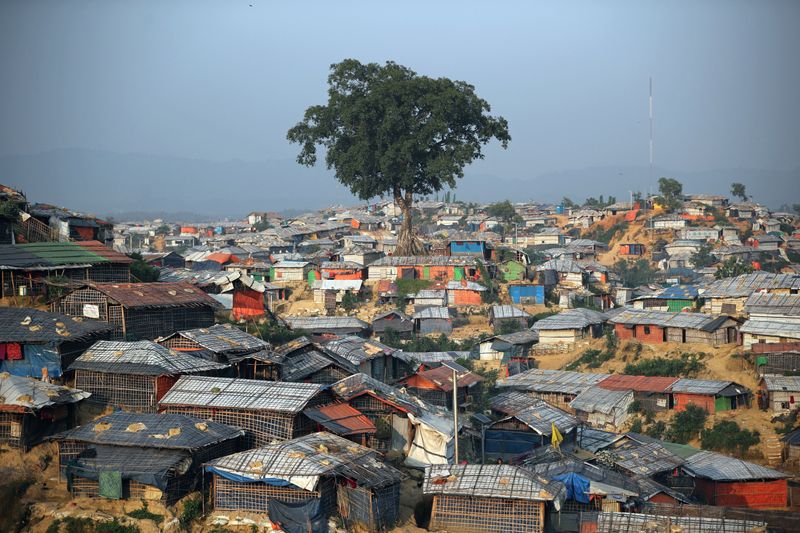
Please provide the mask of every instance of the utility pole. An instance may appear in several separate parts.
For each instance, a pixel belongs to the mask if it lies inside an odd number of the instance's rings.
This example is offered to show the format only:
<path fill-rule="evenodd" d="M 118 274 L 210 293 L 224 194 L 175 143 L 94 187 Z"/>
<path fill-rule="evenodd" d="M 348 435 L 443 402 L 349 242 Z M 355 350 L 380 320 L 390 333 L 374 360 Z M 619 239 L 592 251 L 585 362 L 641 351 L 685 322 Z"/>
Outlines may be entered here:
<path fill-rule="evenodd" d="M 458 406 L 457 393 L 458 389 L 457 384 L 457 372 L 455 368 L 452 369 L 453 393 L 452 399 L 453 409 L 454 433 L 454 464 L 459 464 L 458 428 Z"/>

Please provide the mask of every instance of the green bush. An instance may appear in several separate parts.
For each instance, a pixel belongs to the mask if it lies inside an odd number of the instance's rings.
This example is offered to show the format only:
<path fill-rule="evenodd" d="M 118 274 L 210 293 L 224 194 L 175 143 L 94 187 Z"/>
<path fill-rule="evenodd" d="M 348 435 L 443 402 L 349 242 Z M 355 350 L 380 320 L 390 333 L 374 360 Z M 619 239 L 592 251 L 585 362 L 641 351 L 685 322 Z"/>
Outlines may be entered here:
<path fill-rule="evenodd" d="M 643 430 L 643 424 L 641 419 L 637 417 L 633 422 L 631 425 L 630 431 L 634 433 L 638 433 L 641 434 Z"/>
<path fill-rule="evenodd" d="M 663 421 L 656 421 L 648 427 L 645 433 L 648 436 L 652 438 L 661 439 L 664 435 L 667 430 L 667 424 Z"/>
<path fill-rule="evenodd" d="M 703 429 L 708 415 L 705 409 L 692 404 L 689 404 L 685 410 L 674 415 L 664 436 L 666 440 L 682 444 L 686 444 L 692 439 L 697 437 Z"/>
<path fill-rule="evenodd" d="M 149 511 L 147 502 L 143 500 L 142 504 L 142 508 L 127 513 L 127 515 L 133 518 L 142 520 L 143 519 L 148 519 L 153 521 L 157 523 L 161 523 L 164 519 L 163 515 L 153 513 Z"/>
<path fill-rule="evenodd" d="M 760 435 L 758 431 L 745 429 L 741 428 L 736 422 L 727 420 L 715 423 L 713 427 L 709 429 L 703 429 L 701 433 L 701 445 L 703 449 L 718 451 L 729 453 L 737 452 L 743 456 L 751 446 L 757 445 L 760 441 Z"/>
<path fill-rule="evenodd" d="M 178 518 L 181 526 L 187 529 L 191 523 L 202 515 L 202 501 L 200 497 L 196 498 L 188 499 L 184 501 L 183 508 Z"/>
<path fill-rule="evenodd" d="M 659 357 L 652 359 L 626 364 L 623 373 L 627 375 L 656 376 L 675 377 L 692 377 L 696 375 L 706 367 L 705 363 L 701 360 L 704 354 L 682 353 L 678 359 L 671 358 L 671 359 Z"/>

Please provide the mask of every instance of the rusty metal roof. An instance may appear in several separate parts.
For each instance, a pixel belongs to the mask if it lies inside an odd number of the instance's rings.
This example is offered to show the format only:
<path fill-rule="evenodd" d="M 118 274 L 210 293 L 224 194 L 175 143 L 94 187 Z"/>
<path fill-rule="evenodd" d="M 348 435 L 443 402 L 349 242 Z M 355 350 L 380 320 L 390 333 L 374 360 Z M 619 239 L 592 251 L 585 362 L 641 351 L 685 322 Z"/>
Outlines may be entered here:
<path fill-rule="evenodd" d="M 442 391 L 452 391 L 453 380 L 452 377 L 453 371 L 449 368 L 445 366 L 440 366 L 435 368 L 419 372 L 417 375 L 437 385 Z M 469 371 L 457 374 L 458 387 L 468 387 L 484 381 L 484 378 Z"/>
<path fill-rule="evenodd" d="M 220 305 L 210 296 L 198 288 L 187 283 L 154 282 L 152 283 L 91 283 L 86 285 L 104 294 L 126 308 L 169 307 L 189 307 L 208 306 L 216 309 Z"/>
<path fill-rule="evenodd" d="M 375 424 L 367 417 L 359 411 L 346 403 L 339 403 L 316 408 L 309 408 L 303 411 L 306 416 L 322 425 L 327 430 L 337 435 L 342 436 L 364 434 L 374 434 L 377 430 Z"/>
<path fill-rule="evenodd" d="M 611 390 L 632 390 L 638 392 L 644 392 L 665 393 L 669 391 L 669 387 L 679 379 L 675 377 L 641 376 L 613 374 L 597 384 L 599 387 Z"/>

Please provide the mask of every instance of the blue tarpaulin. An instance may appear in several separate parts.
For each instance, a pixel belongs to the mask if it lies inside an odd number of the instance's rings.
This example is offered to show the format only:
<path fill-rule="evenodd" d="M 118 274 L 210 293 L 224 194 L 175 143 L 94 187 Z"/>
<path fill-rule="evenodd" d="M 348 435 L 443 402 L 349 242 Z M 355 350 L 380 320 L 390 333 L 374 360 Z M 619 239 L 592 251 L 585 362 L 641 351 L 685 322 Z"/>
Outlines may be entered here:
<path fill-rule="evenodd" d="M 323 509 L 319 498 L 313 498 L 300 502 L 286 502 L 271 498 L 268 503 L 268 514 L 271 521 L 278 524 L 287 533 L 328 533 L 328 519 Z"/>
<path fill-rule="evenodd" d="M 0 372 L 7 372 L 12 375 L 26 377 L 31 377 L 42 378 L 42 368 L 46 368 L 50 377 L 59 377 L 62 375 L 60 355 L 55 349 L 47 345 L 23 345 L 23 359 L 19 360 L 6 360 L 0 361 Z"/>
<path fill-rule="evenodd" d="M 567 499 L 572 499 L 581 503 L 589 503 L 589 495 L 590 481 L 586 478 L 576 473 L 566 473 L 552 478 L 555 480 L 561 481 L 565 486 L 567 490 Z"/>
<path fill-rule="evenodd" d="M 257 479 L 240 475 L 216 468 L 212 466 L 206 466 L 206 471 L 220 476 L 229 480 L 241 483 L 263 483 L 275 486 L 279 486 L 283 487 L 293 485 L 284 479 L 274 478 L 259 478 Z"/>

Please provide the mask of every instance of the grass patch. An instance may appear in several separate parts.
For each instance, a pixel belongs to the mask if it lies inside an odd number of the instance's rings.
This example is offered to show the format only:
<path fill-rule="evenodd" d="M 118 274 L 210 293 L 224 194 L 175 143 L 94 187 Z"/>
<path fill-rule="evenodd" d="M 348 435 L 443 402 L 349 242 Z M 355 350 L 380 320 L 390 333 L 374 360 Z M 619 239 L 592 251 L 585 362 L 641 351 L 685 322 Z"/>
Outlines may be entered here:
<path fill-rule="evenodd" d="M 133 518 L 141 520 L 150 520 L 158 524 L 164 521 L 164 515 L 156 514 L 149 511 L 147 502 L 143 500 L 142 504 L 142 508 L 127 513 L 127 515 Z"/>

